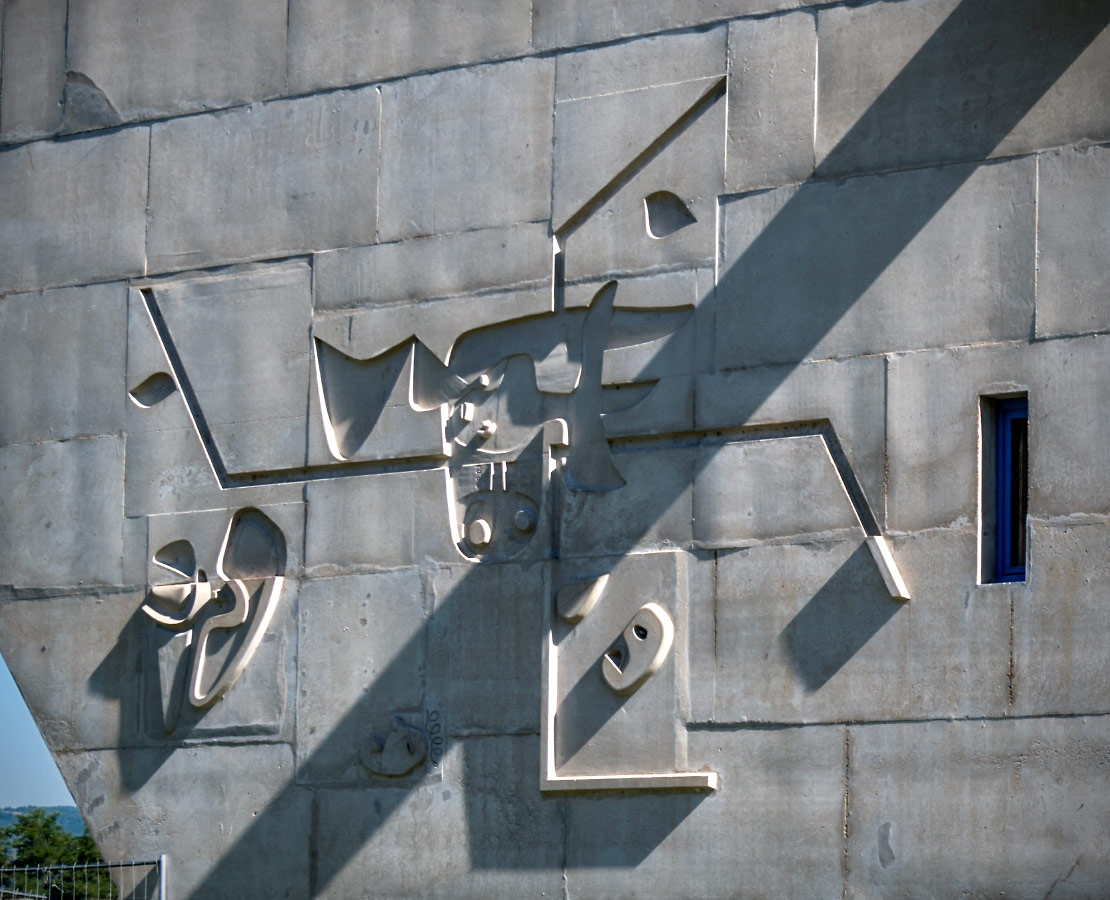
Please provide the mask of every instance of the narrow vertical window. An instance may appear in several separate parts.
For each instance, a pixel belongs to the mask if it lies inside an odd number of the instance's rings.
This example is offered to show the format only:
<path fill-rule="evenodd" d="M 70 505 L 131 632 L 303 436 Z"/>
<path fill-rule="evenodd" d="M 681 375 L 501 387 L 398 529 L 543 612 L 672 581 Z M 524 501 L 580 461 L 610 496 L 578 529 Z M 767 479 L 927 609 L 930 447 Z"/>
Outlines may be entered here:
<path fill-rule="evenodd" d="M 995 571 L 997 581 L 1019 581 L 1025 579 L 1027 490 L 1028 404 L 1027 397 L 998 400 L 998 445 L 996 501 L 996 517 L 998 524 L 998 536 Z"/>
<path fill-rule="evenodd" d="M 1027 551 L 1026 524 L 1028 485 L 1028 399 L 1024 396 L 999 398 L 984 398 L 982 410 L 983 434 L 983 565 L 984 581 L 1005 582 L 1025 580 Z"/>

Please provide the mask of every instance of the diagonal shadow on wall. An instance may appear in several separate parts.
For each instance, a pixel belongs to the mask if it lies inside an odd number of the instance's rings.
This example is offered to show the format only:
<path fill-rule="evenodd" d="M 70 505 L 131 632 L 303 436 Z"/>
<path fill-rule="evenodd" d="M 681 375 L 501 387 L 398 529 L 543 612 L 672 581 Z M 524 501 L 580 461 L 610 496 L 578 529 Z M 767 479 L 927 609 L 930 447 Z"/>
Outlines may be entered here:
<path fill-rule="evenodd" d="M 934 162 L 985 159 L 1110 21 L 1109 4 L 1084 0 L 963 0 L 785 205 L 722 277 L 710 302 L 720 321 L 726 312 L 734 317 L 723 334 L 730 347 L 753 347 L 756 357 L 717 364 L 734 367 L 774 361 L 796 363 L 805 357 L 975 171 L 975 165 L 949 167 L 910 205 L 895 193 L 839 191 L 829 180 L 851 171 L 883 170 Z M 292 780 L 229 848 L 191 895 L 196 900 L 225 896 L 227 887 L 284 850 L 273 839 L 292 794 L 305 789 Z M 408 798 L 410 789 L 391 788 L 365 792 L 374 813 L 350 822 L 343 832 L 317 837 L 328 849 L 313 859 L 311 892 L 322 892 Z M 525 842 L 519 852 L 499 853 L 487 849 L 512 846 L 518 822 L 494 820 L 474 806 L 468 810 L 471 862 L 474 868 L 553 868 L 565 866 L 564 847 Z M 632 867 L 693 811 L 698 798 L 622 795 L 620 807 L 632 817 L 655 817 L 656 827 L 641 845 L 586 856 L 581 865 Z M 559 806 L 561 816 L 589 816 L 605 798 L 538 798 L 538 764 L 533 770 L 496 773 L 517 803 Z M 854 624 L 857 633 L 823 656 L 825 662 L 801 678 L 814 685 L 831 676 L 884 622 L 865 616 Z M 389 680 L 387 671 L 323 743 L 320 754 L 336 754 L 335 735 L 349 733 L 366 708 L 389 709 L 389 700 L 376 686 Z M 828 611 L 823 601 L 815 597 L 788 629 L 788 642 L 819 652 L 820 636 L 809 626 Z M 968 107 L 979 111 L 974 129 L 953 136 L 951 126 Z M 843 265 L 818 270 L 806 256 L 806 247 L 822 246 L 821 259 L 843 259 Z M 844 221 L 873 223 L 864 233 L 833 225 Z M 398 652 L 398 659 L 420 651 L 419 635 Z M 762 346 L 777 346 L 781 359 L 760 358 Z M 661 494 L 654 499 L 661 514 L 675 498 Z M 750 415 L 766 397 L 751 399 Z M 535 598 L 537 623 L 544 598 Z M 450 595 L 441 601 L 440 610 L 454 601 Z M 896 175 L 875 181 L 893 183 Z"/>
<path fill-rule="evenodd" d="M 813 596 L 777 637 L 808 693 L 814 693 L 830 680 L 903 605 L 888 596 L 867 546 L 863 543 Z"/>

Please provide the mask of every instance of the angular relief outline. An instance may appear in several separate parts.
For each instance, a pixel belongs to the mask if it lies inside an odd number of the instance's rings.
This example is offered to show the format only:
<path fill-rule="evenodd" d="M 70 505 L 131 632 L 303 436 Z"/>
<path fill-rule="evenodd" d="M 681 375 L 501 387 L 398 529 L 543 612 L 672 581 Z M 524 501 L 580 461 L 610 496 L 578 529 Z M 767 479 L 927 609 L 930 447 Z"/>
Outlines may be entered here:
<path fill-rule="evenodd" d="M 554 636 L 554 618 L 564 592 L 573 582 L 548 586 L 544 603 L 543 683 L 541 689 L 541 792 L 573 791 L 640 790 L 678 789 L 683 790 L 717 790 L 718 777 L 716 772 L 650 772 L 598 775 L 560 775 L 557 770 L 556 742 L 559 652 Z M 728 78 L 722 78 L 653 142 L 614 177 L 609 184 L 588 201 L 554 233 L 554 294 L 558 310 L 564 291 L 564 254 L 568 238 L 664 149 L 725 94 Z M 795 430 L 821 437 L 862 530 L 891 599 L 906 601 L 910 599 L 908 590 L 870 506 L 830 421 L 824 420 L 815 426 Z M 583 619 L 596 602 L 605 585 L 596 581 L 585 589 L 579 603 L 571 604 L 562 617 L 573 626 Z M 645 197 L 645 220 L 649 236 L 658 239 L 651 229 L 650 205 Z M 781 431 L 786 422 L 757 429 Z M 720 435 L 721 430 L 703 430 L 699 436 Z M 551 474 L 558 479 L 563 473 L 559 471 Z"/>
<path fill-rule="evenodd" d="M 471 530 L 460 511 L 469 494 L 460 493 L 461 472 L 488 469 L 491 490 L 500 466 L 502 491 L 508 491 L 508 466 L 519 466 L 521 451 L 540 440 L 538 497 L 532 497 L 543 528 L 534 528 L 531 538 L 545 532 L 555 548 L 559 532 L 558 505 L 550 495 L 566 490 L 615 490 L 625 483 L 611 461 L 611 445 L 602 420 L 602 356 L 610 346 L 617 282 L 609 281 L 598 290 L 588 308 L 565 309 L 565 269 L 566 244 L 571 235 L 726 94 L 727 77 L 721 78 L 553 233 L 551 311 L 487 325 L 459 335 L 442 361 L 415 334 L 368 360 L 356 360 L 312 334 L 312 362 L 327 444 L 336 464 L 232 476 L 227 471 L 151 287 L 141 288 L 144 303 L 215 477 L 222 489 L 249 484 L 300 482 L 359 474 L 443 469 L 446 477 L 449 528 L 462 556 L 477 561 L 511 558 L 482 551 L 494 534 L 489 522 Z M 441 454 L 372 460 L 351 460 L 373 432 L 373 422 L 357 447 L 341 447 L 329 405 L 322 353 L 335 363 L 357 367 L 402 352 L 409 380 L 407 398 L 415 416 L 439 408 L 444 436 Z M 544 634 L 541 727 L 541 790 L 548 791 L 656 789 L 717 789 L 717 775 L 711 771 L 559 776 L 554 755 L 558 676 L 558 651 L 552 632 L 558 591 L 548 584 L 543 604 Z M 821 436 L 862 529 L 891 598 L 908 601 L 909 591 L 830 421 L 798 428 L 796 432 Z M 526 439 L 507 449 L 485 445 L 496 433 L 498 420 L 478 417 L 479 399 L 513 384 L 524 384 L 538 415 L 526 424 Z M 565 362 L 578 367 L 571 391 L 543 391 L 540 386 L 535 355 L 505 352 L 505 338 L 519 337 L 539 325 L 553 351 L 563 347 Z M 791 423 L 779 423 L 761 428 L 707 429 L 686 434 L 696 439 L 771 430 L 781 433 Z M 479 350 L 490 341 L 497 350 L 478 364 L 467 358 L 467 337 Z M 648 198 L 644 198 L 648 237 L 665 239 L 652 233 Z M 657 382 L 649 382 L 632 405 L 645 400 Z M 676 313 L 693 307 L 666 310 L 634 310 L 638 313 Z"/>

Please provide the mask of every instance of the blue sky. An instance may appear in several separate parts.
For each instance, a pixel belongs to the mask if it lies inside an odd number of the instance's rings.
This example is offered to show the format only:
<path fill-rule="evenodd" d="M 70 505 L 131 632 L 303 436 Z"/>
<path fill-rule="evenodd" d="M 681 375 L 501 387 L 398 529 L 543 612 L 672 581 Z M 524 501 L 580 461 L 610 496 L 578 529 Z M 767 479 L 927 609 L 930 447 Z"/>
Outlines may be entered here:
<path fill-rule="evenodd" d="M 0 807 L 31 805 L 46 806 L 73 805 L 73 801 L 5 663 L 0 662 Z"/>

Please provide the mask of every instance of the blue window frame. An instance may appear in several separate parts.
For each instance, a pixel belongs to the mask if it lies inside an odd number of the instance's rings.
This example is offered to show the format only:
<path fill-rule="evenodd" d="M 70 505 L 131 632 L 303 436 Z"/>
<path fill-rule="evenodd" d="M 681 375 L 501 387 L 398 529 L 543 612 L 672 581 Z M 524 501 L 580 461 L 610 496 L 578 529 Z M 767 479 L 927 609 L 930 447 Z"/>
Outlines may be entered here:
<path fill-rule="evenodd" d="M 1028 482 L 1028 397 L 1015 397 L 995 400 L 996 423 L 995 498 L 995 522 L 996 528 L 994 578 L 996 582 L 1024 581 L 1026 569 L 1026 525 Z"/>

